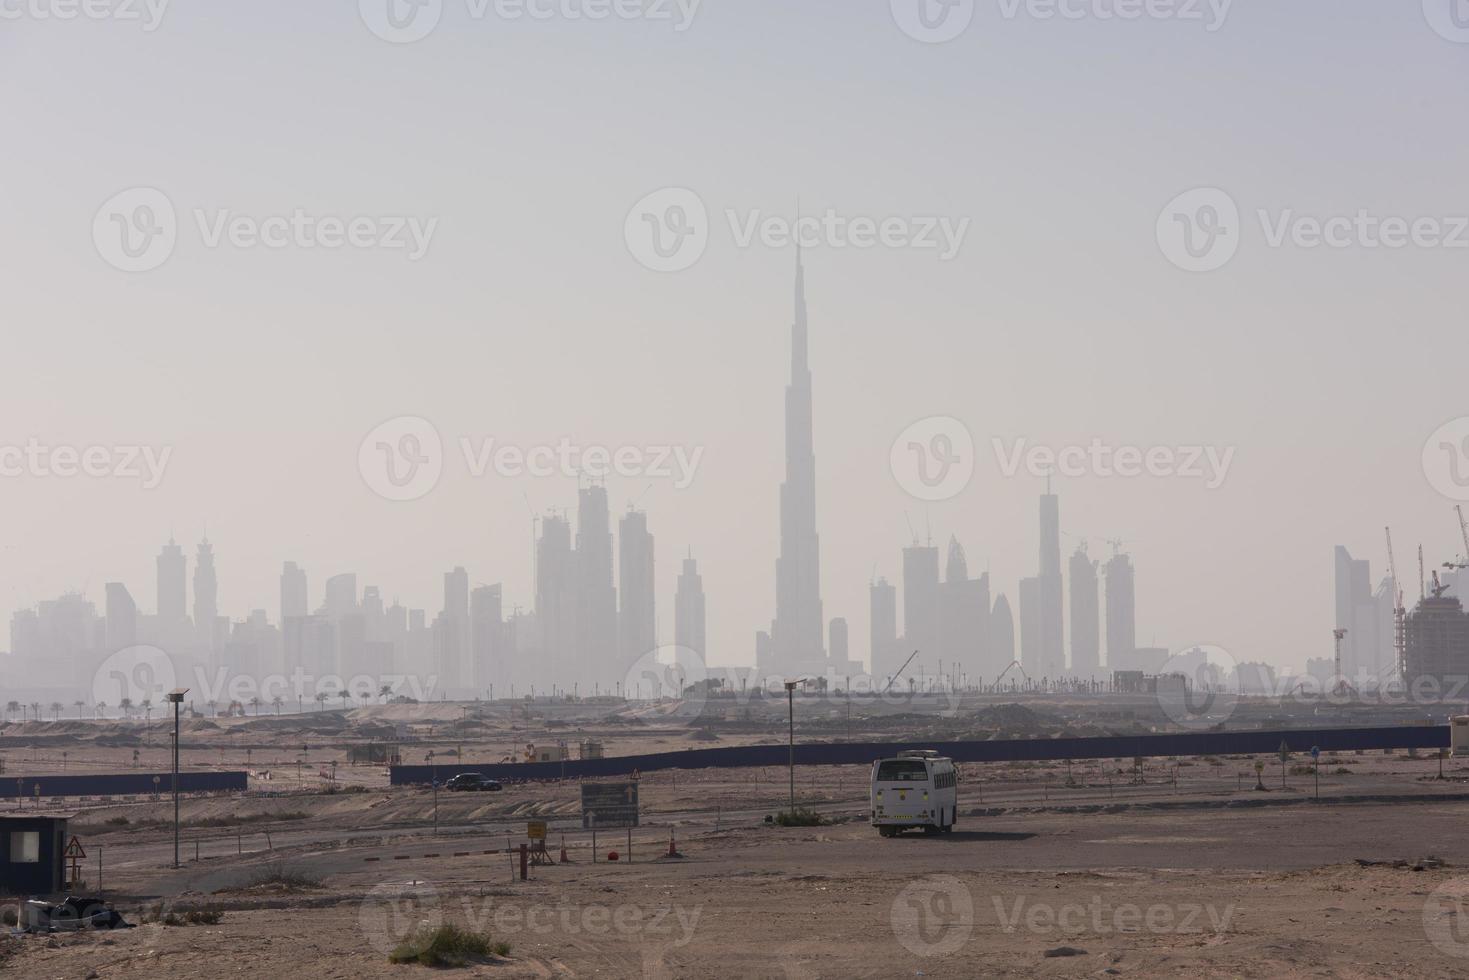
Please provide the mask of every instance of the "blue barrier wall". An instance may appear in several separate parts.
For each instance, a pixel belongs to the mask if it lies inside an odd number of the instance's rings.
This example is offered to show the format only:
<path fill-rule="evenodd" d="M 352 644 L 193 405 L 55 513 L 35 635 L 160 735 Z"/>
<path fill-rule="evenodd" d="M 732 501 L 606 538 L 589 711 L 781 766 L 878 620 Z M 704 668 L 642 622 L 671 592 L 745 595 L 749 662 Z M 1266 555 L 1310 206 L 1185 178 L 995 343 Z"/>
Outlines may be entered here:
<path fill-rule="evenodd" d="M 795 760 L 798 765 L 866 764 L 906 749 L 933 749 L 959 762 L 1056 761 L 1113 758 L 1274 754 L 1284 742 L 1293 753 L 1305 753 L 1315 746 L 1324 751 L 1448 748 L 1450 736 L 1448 726 L 1406 726 L 1368 728 L 1209 732 L 1136 736 L 936 742 L 796 744 Z M 566 762 L 483 765 L 392 766 L 390 778 L 393 785 L 427 784 L 463 772 L 477 772 L 502 781 L 601 778 L 670 769 L 732 768 L 786 766 L 789 750 L 785 744 L 717 748 Z"/>
<path fill-rule="evenodd" d="M 15 799 L 17 795 L 33 798 L 39 785 L 41 797 L 109 796 L 148 795 L 157 792 L 172 794 L 172 773 L 127 773 L 123 774 L 88 774 L 64 776 L 0 776 L 0 799 Z M 247 772 L 216 772 L 194 773 L 183 772 L 179 777 L 179 790 L 184 793 L 242 791 L 248 788 Z"/>

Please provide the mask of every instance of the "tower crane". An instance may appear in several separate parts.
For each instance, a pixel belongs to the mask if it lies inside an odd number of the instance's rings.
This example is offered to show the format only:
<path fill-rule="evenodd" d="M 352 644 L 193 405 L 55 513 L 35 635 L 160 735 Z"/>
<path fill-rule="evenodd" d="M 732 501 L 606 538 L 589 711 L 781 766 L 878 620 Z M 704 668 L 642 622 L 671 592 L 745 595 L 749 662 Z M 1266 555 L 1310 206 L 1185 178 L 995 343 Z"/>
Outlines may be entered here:
<path fill-rule="evenodd" d="M 1393 551 L 1390 527 L 1386 527 L 1385 531 L 1389 572 L 1394 603 L 1394 643 L 1398 669 L 1402 677 L 1406 678 L 1406 661 L 1405 657 L 1406 635 L 1406 612 L 1403 599 L 1403 593 L 1397 573 Z"/>
<path fill-rule="evenodd" d="M 1469 525 L 1466 521 L 1461 505 L 1456 505 L 1455 509 L 1457 514 L 1465 550 L 1462 557 L 1458 561 L 1444 563 L 1444 568 L 1455 570 L 1469 569 Z"/>

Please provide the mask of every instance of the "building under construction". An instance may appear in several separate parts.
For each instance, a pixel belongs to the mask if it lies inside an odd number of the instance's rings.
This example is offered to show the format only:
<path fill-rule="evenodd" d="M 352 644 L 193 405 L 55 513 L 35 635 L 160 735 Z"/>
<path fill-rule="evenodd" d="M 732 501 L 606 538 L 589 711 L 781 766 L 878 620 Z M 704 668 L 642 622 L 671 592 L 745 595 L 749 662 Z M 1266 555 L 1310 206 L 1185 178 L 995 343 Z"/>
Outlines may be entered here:
<path fill-rule="evenodd" d="M 1403 620 L 1403 652 L 1404 680 L 1408 691 L 1459 697 L 1469 688 L 1469 632 L 1469 615 L 1458 598 L 1446 594 L 1447 588 L 1439 585 L 1435 575 L 1435 586 Z"/>

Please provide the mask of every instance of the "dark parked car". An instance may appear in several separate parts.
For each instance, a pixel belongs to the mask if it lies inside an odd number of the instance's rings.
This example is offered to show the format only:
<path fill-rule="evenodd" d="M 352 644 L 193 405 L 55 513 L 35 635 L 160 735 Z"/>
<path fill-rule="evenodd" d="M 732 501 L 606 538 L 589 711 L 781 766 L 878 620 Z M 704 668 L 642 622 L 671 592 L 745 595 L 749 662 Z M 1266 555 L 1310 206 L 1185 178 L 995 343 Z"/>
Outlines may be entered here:
<path fill-rule="evenodd" d="M 453 791 L 500 791 L 503 787 L 498 781 L 477 773 L 463 773 L 453 776 L 445 784 L 446 789 Z"/>

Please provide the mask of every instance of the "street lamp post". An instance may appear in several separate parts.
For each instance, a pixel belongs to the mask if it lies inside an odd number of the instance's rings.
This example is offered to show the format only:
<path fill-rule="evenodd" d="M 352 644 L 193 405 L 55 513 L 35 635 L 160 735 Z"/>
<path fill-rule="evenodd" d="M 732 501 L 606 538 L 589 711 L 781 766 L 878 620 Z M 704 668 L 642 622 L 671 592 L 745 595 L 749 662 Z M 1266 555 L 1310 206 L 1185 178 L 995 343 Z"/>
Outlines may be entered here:
<path fill-rule="evenodd" d="M 795 816 L 794 769 L 794 711 L 793 704 L 794 690 L 804 681 L 800 680 L 785 681 L 785 687 L 788 694 L 789 736 L 789 777 L 790 807 L 789 811 L 792 818 Z"/>
<path fill-rule="evenodd" d="M 173 705 L 174 723 L 172 765 L 173 800 L 174 804 L 174 869 L 178 869 L 180 865 L 179 853 L 180 847 L 180 815 L 179 770 L 180 708 L 185 694 L 188 693 L 188 689 L 178 688 L 166 695 L 166 700 Z"/>

